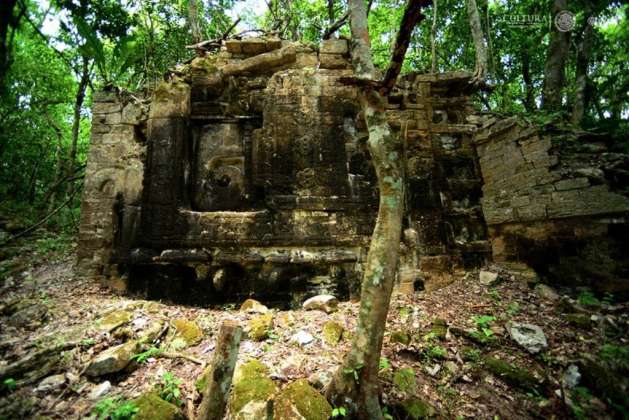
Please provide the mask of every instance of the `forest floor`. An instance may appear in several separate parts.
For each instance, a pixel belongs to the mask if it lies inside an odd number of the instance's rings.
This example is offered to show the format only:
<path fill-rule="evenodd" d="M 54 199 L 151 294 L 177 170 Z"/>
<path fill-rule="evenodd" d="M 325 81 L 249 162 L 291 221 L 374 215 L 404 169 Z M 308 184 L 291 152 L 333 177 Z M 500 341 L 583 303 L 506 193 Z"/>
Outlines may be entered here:
<path fill-rule="evenodd" d="M 381 362 L 383 402 L 392 418 L 413 418 L 401 409 L 401 402 L 415 396 L 425 402 L 428 414 L 442 418 L 609 418 L 626 415 L 610 381 L 587 372 L 588 360 L 605 372 L 623 372 L 626 379 L 628 310 L 625 303 L 599 301 L 585 292 L 575 300 L 544 288 L 535 288 L 514 276 L 503 276 L 503 280 L 488 286 L 480 283 L 477 271 L 438 291 L 393 296 Z M 219 326 L 224 319 L 234 319 L 245 325 L 258 315 L 239 310 L 239 303 L 211 308 L 189 307 L 116 295 L 93 280 L 77 278 L 73 272 L 75 244 L 61 252 L 46 252 L 25 241 L 18 252 L 0 254 L 0 371 L 2 383 L 0 394 L 0 418 L 81 418 L 90 416 L 100 401 L 120 395 L 127 401 L 156 388 L 179 387 L 181 410 L 190 418 L 201 398 L 195 384 L 204 369 L 202 363 L 210 360 Z M 266 339 L 257 342 L 245 337 L 240 345 L 239 363 L 254 358 L 268 366 L 270 378 L 280 387 L 301 377 L 320 388 L 339 365 L 349 345 L 349 334 L 354 330 L 358 303 L 344 302 L 333 312 L 272 309 L 274 323 Z M 200 340 L 168 357 L 149 351 L 121 372 L 100 376 L 85 376 L 85 369 L 98 353 L 140 334 L 156 320 L 167 326 L 180 319 L 196 322 L 202 332 Z M 507 330 L 512 321 L 540 326 L 549 346 L 533 355 L 515 342 Z M 337 344 L 323 339 L 322 327 L 331 319 L 341 324 L 345 331 Z M 312 336 L 309 344 L 296 344 L 294 335 L 302 330 Z M 120 322 L 111 323 L 108 315 L 124 313 Z M 158 340 L 172 335 L 168 332 L 157 336 Z"/>

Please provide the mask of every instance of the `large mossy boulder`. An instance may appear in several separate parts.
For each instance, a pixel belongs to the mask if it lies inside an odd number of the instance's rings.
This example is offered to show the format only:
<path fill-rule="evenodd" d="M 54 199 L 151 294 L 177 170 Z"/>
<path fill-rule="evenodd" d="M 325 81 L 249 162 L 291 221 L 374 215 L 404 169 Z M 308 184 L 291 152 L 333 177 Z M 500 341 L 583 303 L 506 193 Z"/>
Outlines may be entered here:
<path fill-rule="evenodd" d="M 257 360 L 252 360 L 236 367 L 233 379 L 233 386 L 229 400 L 228 405 L 232 418 L 239 419 L 256 418 L 256 416 L 263 416 L 267 408 L 267 401 L 273 397 L 278 390 L 276 385 L 268 376 L 268 368 Z"/>
<path fill-rule="evenodd" d="M 128 366 L 135 354 L 139 352 L 140 346 L 137 341 L 130 341 L 106 350 L 97 355 L 91 362 L 85 372 L 86 375 L 91 376 L 99 376 L 119 372 Z"/>
<path fill-rule="evenodd" d="M 182 420 L 185 418 L 182 414 L 178 407 L 162 399 L 155 392 L 151 392 L 142 395 L 133 401 L 138 410 L 133 417 L 134 420 Z"/>
<path fill-rule="evenodd" d="M 291 420 L 295 419 L 314 420 L 325 420 L 329 419 L 332 413 L 332 408 L 326 399 L 304 379 L 300 379 L 290 384 L 281 391 L 275 398 L 273 416 L 274 420 Z"/>

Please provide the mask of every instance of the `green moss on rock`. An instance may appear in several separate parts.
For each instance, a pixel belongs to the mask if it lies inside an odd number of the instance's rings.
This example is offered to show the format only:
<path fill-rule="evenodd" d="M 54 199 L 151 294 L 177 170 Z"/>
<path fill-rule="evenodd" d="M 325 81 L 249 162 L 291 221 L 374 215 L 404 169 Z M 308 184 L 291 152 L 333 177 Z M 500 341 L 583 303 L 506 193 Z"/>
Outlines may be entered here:
<path fill-rule="evenodd" d="M 324 324 L 322 331 L 323 338 L 326 343 L 330 345 L 334 345 L 338 344 L 342 337 L 344 331 L 344 327 L 336 321 L 329 321 Z"/>
<path fill-rule="evenodd" d="M 151 393 L 144 394 L 133 401 L 138 410 L 132 419 L 137 420 L 183 420 L 184 417 L 178 408 L 174 405 L 161 399 L 156 393 L 150 392 Z"/>
<path fill-rule="evenodd" d="M 230 395 L 229 404 L 230 411 L 234 416 L 239 412 L 249 403 L 253 401 L 266 401 L 274 395 L 277 391 L 277 387 L 273 381 L 267 377 L 268 372 L 268 368 L 255 359 L 238 366 L 234 374 L 233 387 Z"/>
<path fill-rule="evenodd" d="M 405 345 L 406 345 L 410 344 L 411 340 L 411 335 L 404 331 L 396 331 L 392 333 L 390 337 L 390 341 L 394 343 L 399 343 Z"/>
<path fill-rule="evenodd" d="M 128 311 L 119 310 L 121 311 L 113 311 L 97 321 L 98 329 L 105 331 L 111 331 L 128 322 L 132 319 L 133 314 Z"/>
<path fill-rule="evenodd" d="M 496 358 L 487 356 L 482 358 L 484 367 L 490 372 L 510 385 L 516 387 L 529 391 L 542 392 L 543 388 L 541 381 L 537 379 L 534 375 L 525 369 L 516 366 Z"/>
<path fill-rule="evenodd" d="M 568 321 L 569 322 L 574 325 L 583 328 L 589 328 L 591 325 L 591 320 L 589 315 L 588 314 L 578 313 L 572 313 L 570 314 L 566 314 L 565 316 Z"/>
<path fill-rule="evenodd" d="M 416 420 L 428 418 L 435 416 L 435 411 L 433 407 L 429 404 L 421 399 L 417 397 L 412 397 L 405 400 L 401 403 L 401 406 L 408 419 Z"/>
<path fill-rule="evenodd" d="M 393 382 L 397 389 L 402 392 L 407 394 L 414 393 L 417 387 L 415 373 L 412 368 L 403 368 L 396 371 L 393 378 Z"/>
<path fill-rule="evenodd" d="M 273 325 L 273 315 L 270 313 L 264 314 L 254 318 L 249 321 L 247 327 L 247 334 L 250 339 L 256 341 L 262 341 L 268 337 L 268 332 L 272 329 Z"/>
<path fill-rule="evenodd" d="M 291 420 L 297 418 L 302 418 L 306 420 L 325 420 L 329 419 L 332 413 L 332 408 L 328 402 L 319 392 L 309 385 L 305 379 L 301 379 L 290 384 L 285 388 L 281 392 L 275 399 L 274 404 L 274 414 L 273 418 L 276 420 Z"/>
<path fill-rule="evenodd" d="M 174 340 L 180 339 L 184 341 L 186 346 L 190 346 L 198 344 L 201 340 L 203 336 L 203 333 L 200 327 L 194 321 L 190 321 L 185 319 L 178 319 L 172 322 L 176 329 L 174 336 Z"/>

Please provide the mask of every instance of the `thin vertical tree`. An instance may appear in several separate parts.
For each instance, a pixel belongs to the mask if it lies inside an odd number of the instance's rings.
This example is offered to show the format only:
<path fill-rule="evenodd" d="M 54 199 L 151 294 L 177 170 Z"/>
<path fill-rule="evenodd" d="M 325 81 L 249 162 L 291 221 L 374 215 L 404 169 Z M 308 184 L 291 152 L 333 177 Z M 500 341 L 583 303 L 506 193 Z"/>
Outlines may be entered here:
<path fill-rule="evenodd" d="M 379 363 L 387 316 L 398 263 L 399 246 L 404 208 L 404 187 L 405 183 L 402 139 L 399 134 L 394 133 L 388 123 L 385 112 L 388 96 L 395 84 L 402 67 L 413 29 L 425 17 L 420 11 L 431 2 L 424 0 L 408 0 L 393 50 L 390 64 L 382 80 L 378 80 L 376 68 L 373 62 L 368 25 L 366 3 L 362 0 L 349 0 L 349 11 L 352 45 L 352 61 L 355 75 L 347 81 L 358 86 L 360 103 L 369 133 L 368 146 L 377 177 L 380 197 L 378 214 L 363 275 L 358 323 L 348 354 L 326 390 L 326 395 L 335 405 L 348 407 L 352 414 L 362 419 L 383 419 L 379 399 L 380 395 L 378 377 Z"/>
<path fill-rule="evenodd" d="M 565 82 L 565 68 L 569 52 L 571 31 L 560 31 L 555 25 L 551 25 L 550 40 L 547 52 L 544 70 L 544 77 L 542 93 L 542 109 L 549 111 L 559 111 L 562 105 L 563 89 Z M 552 16 L 555 17 L 558 13 L 567 9 L 567 0 L 554 0 L 552 8 Z"/>

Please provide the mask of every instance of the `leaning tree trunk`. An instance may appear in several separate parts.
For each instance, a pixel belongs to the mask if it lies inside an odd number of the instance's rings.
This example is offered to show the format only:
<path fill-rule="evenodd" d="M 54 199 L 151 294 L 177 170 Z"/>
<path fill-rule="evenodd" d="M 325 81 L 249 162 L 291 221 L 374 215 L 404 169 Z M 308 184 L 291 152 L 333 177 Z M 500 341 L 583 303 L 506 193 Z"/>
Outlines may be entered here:
<path fill-rule="evenodd" d="M 483 82 L 487 71 L 488 61 L 487 54 L 487 50 L 484 37 L 477 5 L 475 0 L 466 0 L 470 27 L 475 48 L 475 67 L 474 82 Z"/>
<path fill-rule="evenodd" d="M 572 111 L 571 122 L 576 125 L 580 125 L 582 121 L 587 108 L 586 91 L 588 80 L 588 74 L 589 58 L 593 35 L 593 28 L 588 18 L 590 14 L 586 12 L 585 27 L 577 47 L 576 68 L 576 88 L 574 102 Z"/>
<path fill-rule="evenodd" d="M 423 17 L 420 10 L 430 2 L 419 0 L 409 0 L 404 13 L 389 67 L 382 82 L 374 83 L 376 72 L 372 57 L 367 21 L 367 9 L 363 0 L 349 0 L 349 13 L 352 38 L 352 59 L 357 84 L 363 87 L 360 93 L 360 102 L 369 133 L 368 146 L 377 177 L 380 197 L 378 214 L 366 262 L 361 289 L 361 299 L 357 326 L 350 349 L 344 361 L 326 390 L 326 395 L 335 405 L 349 408 L 350 412 L 361 419 L 383 419 L 379 402 L 380 392 L 378 379 L 379 363 L 389 305 L 397 268 L 400 239 L 404 209 L 404 184 L 403 142 L 400 137 L 392 132 L 385 114 L 388 94 L 394 86 L 400 71 L 413 29 Z"/>
<path fill-rule="evenodd" d="M 569 50 L 570 38 L 570 31 L 563 32 L 558 30 L 554 24 L 551 28 L 551 35 L 544 70 L 544 77 L 542 97 L 542 109 L 549 111 L 557 111 L 561 109 L 562 101 L 562 92 L 565 81 L 565 66 Z M 567 0 L 554 0 L 552 11 L 553 17 L 559 12 L 567 9 Z"/>

